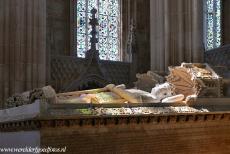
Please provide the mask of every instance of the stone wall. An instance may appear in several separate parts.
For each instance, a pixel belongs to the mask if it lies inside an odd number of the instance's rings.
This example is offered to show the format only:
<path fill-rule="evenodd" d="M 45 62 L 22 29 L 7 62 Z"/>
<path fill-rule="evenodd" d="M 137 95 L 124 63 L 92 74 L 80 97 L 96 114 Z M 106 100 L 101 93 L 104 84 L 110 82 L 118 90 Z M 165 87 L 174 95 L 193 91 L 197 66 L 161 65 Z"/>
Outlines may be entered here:
<path fill-rule="evenodd" d="M 0 109 L 2 106 L 1 102 L 13 94 L 22 92 L 31 89 L 44 86 L 46 79 L 45 80 L 46 72 L 46 38 L 46 0 L 1 0 L 0 3 Z"/>
<path fill-rule="evenodd" d="M 142 153 L 149 153 L 170 154 L 175 153 L 179 154 L 222 153 L 228 153 L 230 149 L 229 145 L 230 143 L 230 127 L 228 118 L 215 116 L 202 116 L 192 119 L 188 116 L 179 116 L 175 116 L 174 120 L 163 115 L 161 118 L 153 117 L 144 119 L 139 117 L 135 118 L 134 117 L 126 118 L 108 118 L 109 120 L 83 121 L 82 126 L 72 126 L 75 122 L 70 122 L 68 126 L 57 127 L 64 124 L 61 120 L 54 125 L 58 126 L 54 128 L 49 128 L 49 127 L 41 129 L 41 146 L 63 147 L 67 147 L 67 153 L 119 153 L 123 154 Z"/>
<path fill-rule="evenodd" d="M 204 49 L 203 42 L 203 20 L 202 16 L 203 12 L 203 6 L 202 8 L 203 1 L 199 0 L 173 0 L 151 0 L 150 5 L 151 31 L 150 29 L 151 37 L 151 69 L 154 71 L 161 71 L 163 72 L 168 70 L 168 66 L 174 65 L 179 65 L 183 62 L 202 62 Z"/>
<path fill-rule="evenodd" d="M 106 127 L 101 125 L 99 128 L 93 127 L 83 128 L 85 127 L 72 129 L 68 128 L 64 129 L 46 130 L 42 133 L 41 142 L 41 146 L 63 147 L 67 147 L 67 153 L 93 153 L 98 154 L 107 153 L 131 154 L 136 153 L 146 153 L 169 154 L 175 153 L 178 154 L 190 154 L 221 153 L 225 153 L 229 152 L 230 136 L 229 126 L 221 126 L 215 127 L 211 126 L 204 128 L 206 127 L 201 126 L 205 124 L 195 124 L 194 129 L 188 126 L 184 127 L 185 126 L 179 124 L 178 126 L 173 125 L 161 126 L 156 126 L 149 124 L 143 125 L 126 125 L 110 126 Z"/>
<path fill-rule="evenodd" d="M 70 55 L 70 0 L 47 0 L 47 19 L 46 17 L 47 23 L 47 31 L 46 35 L 47 47 L 47 52 L 53 55 Z"/>
<path fill-rule="evenodd" d="M 150 0 L 136 0 L 136 7 L 137 13 L 136 11 L 137 29 L 137 69 L 137 73 L 145 73 L 150 70 L 150 29 L 150 20 L 149 16 L 150 12 Z"/>
<path fill-rule="evenodd" d="M 61 55 L 70 56 L 71 52 L 71 29 L 70 24 L 71 26 L 70 19 L 70 0 L 47 0 L 46 11 L 47 16 L 46 20 L 47 24 L 46 25 L 47 30 L 46 35 L 46 45 L 47 65 L 46 70 L 47 74 L 46 79 L 47 84 L 51 84 L 51 55 L 55 55 L 57 56 Z"/>
<path fill-rule="evenodd" d="M 119 153 L 123 154 L 142 153 L 149 153 L 170 154 L 174 153 L 179 154 L 207 154 L 211 153 L 216 154 L 218 153 L 225 154 L 229 153 L 230 147 L 230 114 L 226 112 L 222 112 L 214 113 L 210 112 L 208 113 L 190 113 L 155 115 L 105 116 L 85 116 L 81 117 L 77 116 L 49 118 L 45 117 L 36 118 L 32 120 L 24 121 L 17 121 L 5 123 L 0 123 L 0 130 L 3 134 L 11 132 L 39 132 L 39 138 L 40 144 L 37 146 L 46 147 L 61 148 L 66 147 L 66 153 L 71 153 L 75 154 L 80 153 Z M 32 142 L 36 139 L 32 138 Z M 14 139 L 10 141 L 14 143 Z M 19 138 L 21 141 L 23 138 Z"/>

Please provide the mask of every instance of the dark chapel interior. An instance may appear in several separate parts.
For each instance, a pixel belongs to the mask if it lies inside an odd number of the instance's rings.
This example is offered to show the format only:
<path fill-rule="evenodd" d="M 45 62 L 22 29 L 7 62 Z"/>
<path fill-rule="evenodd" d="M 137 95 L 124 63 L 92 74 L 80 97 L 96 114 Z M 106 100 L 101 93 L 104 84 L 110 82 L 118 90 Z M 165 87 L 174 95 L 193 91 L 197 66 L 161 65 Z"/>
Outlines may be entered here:
<path fill-rule="evenodd" d="M 193 149 L 196 149 L 194 153 L 225 153 L 230 144 L 229 125 L 220 121 L 229 117 L 230 102 L 230 0 L 0 0 L 0 110 L 0 132 L 15 131 L 15 126 L 1 121 L 1 116 L 8 112 L 9 102 L 9 97 L 50 85 L 60 97 L 78 91 L 102 88 L 110 84 L 123 85 L 127 88 L 136 87 L 149 92 L 153 87 L 146 82 L 147 90 L 139 88 L 144 86 L 140 80 L 149 71 L 163 77 L 170 75 L 170 67 L 179 66 L 191 67 L 189 65 L 207 64 L 221 79 L 220 93 L 210 92 L 208 98 L 203 94 L 199 105 L 205 108 L 209 102 L 213 102 L 207 115 L 202 113 L 189 115 L 167 115 L 148 117 L 147 121 L 153 121 L 159 125 L 150 126 L 145 123 L 143 127 L 138 125 L 147 119 L 142 114 L 132 121 L 132 117 L 114 117 L 102 120 L 98 117 L 91 117 L 87 120 L 74 117 L 77 121 L 72 129 L 69 119 L 63 119 L 63 115 L 75 104 L 70 107 L 54 105 L 55 110 L 63 107 L 67 110 L 61 110 L 62 114 L 61 118 L 63 123 L 56 123 L 56 119 L 43 125 L 44 119 L 36 119 L 39 124 L 35 129 L 40 131 L 39 145 L 45 146 L 49 145 L 56 146 L 66 145 L 70 153 L 74 153 L 75 141 L 79 139 L 83 142 L 77 146 L 80 151 L 75 153 L 113 153 L 111 149 L 116 153 L 141 153 L 145 152 L 170 153 L 192 153 Z M 50 128 L 55 127 L 60 135 L 59 139 Z M 202 123 L 210 118 L 215 120 L 207 125 Z M 155 137 L 158 137 L 162 144 L 167 143 L 165 150 Z M 25 127 L 19 126 L 24 131 L 31 127 L 28 123 Z M 211 100 L 210 93 L 221 98 Z M 87 144 L 91 145 L 97 150 L 87 149 Z M 195 134 L 191 140 L 187 141 L 189 134 Z M 59 128 L 58 124 L 68 126 L 68 128 Z M 176 124 L 169 125 L 173 117 Z M 156 130 L 160 130 L 160 134 L 152 133 Z M 188 122 L 197 121 L 194 126 Z M 150 143 L 158 145 L 157 147 L 151 147 Z M 183 144 L 181 150 L 176 144 Z M 113 143 L 115 150 L 107 142 Z M 21 105 L 10 104 L 15 108 Z M 217 143 L 221 142 L 220 147 L 216 147 Z M 210 89 L 214 89 L 216 85 L 212 85 Z M 97 142 L 93 136 L 99 137 Z M 137 142 L 133 141 L 136 134 Z M 202 137 L 200 142 L 195 139 Z M 214 111 L 222 112 L 216 115 Z M 15 96 L 13 102 L 18 101 Z M 75 126 L 79 130 L 76 134 Z M 74 142 L 69 138 L 73 136 Z M 196 147 L 200 144 L 200 150 Z M 0 144 L 4 145 L 1 139 Z M 219 128 L 211 129 L 215 126 Z M 203 118 L 200 122 L 199 117 Z M 191 116 L 195 118 L 190 120 Z M 122 145 L 118 143 L 127 143 Z M 187 122 L 184 126 L 183 122 Z M 193 129 L 189 129 L 190 125 Z"/>

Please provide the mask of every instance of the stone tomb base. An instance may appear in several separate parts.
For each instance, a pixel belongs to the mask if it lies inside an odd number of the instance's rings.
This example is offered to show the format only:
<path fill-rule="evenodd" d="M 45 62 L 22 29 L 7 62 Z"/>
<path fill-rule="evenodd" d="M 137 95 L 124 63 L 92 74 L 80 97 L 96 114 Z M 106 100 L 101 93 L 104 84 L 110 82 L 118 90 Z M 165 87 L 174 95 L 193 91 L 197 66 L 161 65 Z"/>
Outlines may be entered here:
<path fill-rule="evenodd" d="M 55 117 L 46 118 L 40 117 L 30 120 L 14 122 L 0 123 L 0 147 L 5 146 L 12 146 L 19 147 L 25 145 L 29 146 L 48 147 L 48 146 L 58 148 L 66 147 L 66 153 L 120 153 L 166 153 L 170 154 L 175 153 L 187 154 L 202 153 L 229 153 L 230 149 L 230 113 L 201 113 L 197 114 L 194 113 L 190 114 L 158 115 L 123 116 L 97 116 L 81 117 L 77 116 Z"/>

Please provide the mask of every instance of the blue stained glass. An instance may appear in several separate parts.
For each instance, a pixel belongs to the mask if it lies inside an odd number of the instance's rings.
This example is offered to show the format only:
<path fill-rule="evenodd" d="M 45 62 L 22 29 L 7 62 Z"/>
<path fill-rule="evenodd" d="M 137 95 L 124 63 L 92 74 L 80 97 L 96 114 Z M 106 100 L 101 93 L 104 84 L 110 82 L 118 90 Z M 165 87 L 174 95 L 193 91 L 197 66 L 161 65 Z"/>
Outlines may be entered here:
<path fill-rule="evenodd" d="M 96 0 L 88 0 L 88 10 L 87 10 L 89 14 L 90 12 L 93 8 L 94 8 L 98 10 L 98 1 Z"/>
<path fill-rule="evenodd" d="M 80 33 L 86 33 L 86 16 L 85 12 L 80 12 L 80 10 L 77 14 L 77 32 Z"/>
<path fill-rule="evenodd" d="M 108 17 L 103 15 L 100 15 L 99 18 L 99 35 L 102 36 L 107 36 L 108 34 L 108 27 L 107 29 L 108 25 Z"/>
<path fill-rule="evenodd" d="M 109 58 L 108 55 L 109 51 L 108 53 L 109 49 L 108 51 L 109 48 L 108 47 L 108 42 L 107 37 L 100 36 L 99 43 L 100 55 L 100 59 L 108 59 Z"/>
<path fill-rule="evenodd" d="M 109 43 L 109 48 L 111 49 L 109 54 L 111 59 L 115 61 L 118 61 L 117 57 L 118 58 L 117 54 L 118 56 L 119 54 L 119 53 L 116 49 L 118 45 L 118 40 L 117 39 L 113 37 L 109 37 L 108 41 L 109 39 L 108 45 Z"/>
<path fill-rule="evenodd" d="M 119 0 L 77 0 L 76 6 L 77 24 L 77 56 L 83 58 L 85 57 L 85 53 L 89 48 L 90 50 L 90 41 L 91 35 L 90 33 L 92 29 L 90 25 L 89 24 L 89 19 L 91 18 L 91 14 L 90 11 L 95 7 L 98 11 L 98 15 L 97 15 L 99 22 L 99 32 L 98 34 L 99 42 L 98 46 L 100 59 L 105 60 L 119 61 L 121 59 L 120 50 L 120 41 L 119 36 L 120 38 L 120 13 Z"/>
<path fill-rule="evenodd" d="M 221 36 L 222 38 L 221 31 L 221 8 L 222 10 L 221 4 L 221 0 L 204 0 L 207 2 L 205 3 L 206 9 L 206 14 L 205 12 L 206 20 L 205 25 L 206 35 L 205 39 L 206 45 L 206 50 L 208 50 L 219 47 L 221 44 Z"/>
<path fill-rule="evenodd" d="M 118 25 L 117 18 L 115 17 L 109 17 L 109 36 L 118 37 L 118 29 L 116 28 L 119 28 L 115 25 Z"/>
<path fill-rule="evenodd" d="M 99 14 L 102 15 L 108 15 L 109 11 L 109 4 L 108 0 L 99 0 Z"/>
<path fill-rule="evenodd" d="M 117 0 L 109 0 L 109 4 L 110 4 L 108 8 L 109 8 L 109 15 L 112 16 L 119 16 L 119 13 L 121 12 L 117 11 L 119 8 L 119 4 Z"/>
<path fill-rule="evenodd" d="M 77 0 L 77 11 L 82 11 L 82 12 L 86 11 L 86 0 Z"/>
<path fill-rule="evenodd" d="M 221 1 L 217 1 L 216 6 L 217 10 L 216 11 L 216 19 L 217 17 L 216 22 L 216 31 L 217 33 L 216 38 L 217 36 L 216 42 L 217 46 L 220 46 L 221 44 Z"/>
<path fill-rule="evenodd" d="M 84 34 L 79 34 L 78 32 L 77 38 L 78 42 L 77 40 L 77 50 L 78 52 L 77 53 L 78 57 L 84 57 L 85 55 L 86 40 L 86 35 Z"/>

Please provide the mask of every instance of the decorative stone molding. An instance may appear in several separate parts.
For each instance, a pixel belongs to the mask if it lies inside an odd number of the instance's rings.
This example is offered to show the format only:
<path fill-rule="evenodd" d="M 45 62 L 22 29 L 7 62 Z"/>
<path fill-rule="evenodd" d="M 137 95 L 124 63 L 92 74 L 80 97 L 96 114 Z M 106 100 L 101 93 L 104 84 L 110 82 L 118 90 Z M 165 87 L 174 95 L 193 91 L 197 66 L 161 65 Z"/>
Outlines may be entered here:
<path fill-rule="evenodd" d="M 127 116 L 99 116 L 77 117 L 65 117 L 47 118 L 43 118 L 41 117 L 36 119 L 21 121 L 14 122 L 0 123 L 0 131 L 2 132 L 6 132 L 26 130 L 36 130 L 46 128 L 53 128 L 72 127 L 76 126 L 80 127 L 89 126 L 93 126 L 91 127 L 97 126 L 104 125 L 102 126 L 113 125 L 125 125 L 136 124 L 140 125 L 147 124 L 152 124 L 156 125 L 161 124 L 167 125 L 174 124 L 184 124 L 192 122 L 192 123 L 203 122 L 201 123 L 210 122 L 216 122 L 221 121 L 225 122 L 226 125 L 230 125 L 226 122 L 230 122 L 230 113 L 210 113 L 198 114 L 194 113 L 194 114 L 160 115 L 149 115 Z"/>
<path fill-rule="evenodd" d="M 66 56 L 53 56 L 51 60 L 51 79 L 50 84 L 54 87 L 57 92 L 65 92 L 72 82 L 76 81 L 79 85 L 80 86 L 75 86 L 77 91 L 78 90 L 82 90 L 81 88 L 84 84 L 81 82 L 77 82 L 80 76 L 81 72 L 88 68 L 84 64 L 85 59 L 79 59 L 74 57 Z M 100 67 L 103 72 L 105 72 L 104 74 L 104 78 L 105 78 L 107 82 L 106 82 L 102 80 L 100 82 L 100 77 L 98 77 L 98 76 L 94 78 L 97 83 L 103 83 L 102 86 L 108 82 L 116 84 L 124 84 L 128 85 L 130 84 L 130 80 L 129 76 L 130 72 L 130 63 L 119 62 L 107 61 L 100 61 Z M 92 73 L 90 78 L 90 75 L 89 78 L 91 79 L 94 77 Z M 91 65 L 92 69 L 93 71 L 94 67 L 95 66 Z M 85 80 L 87 80 L 84 76 Z"/>

